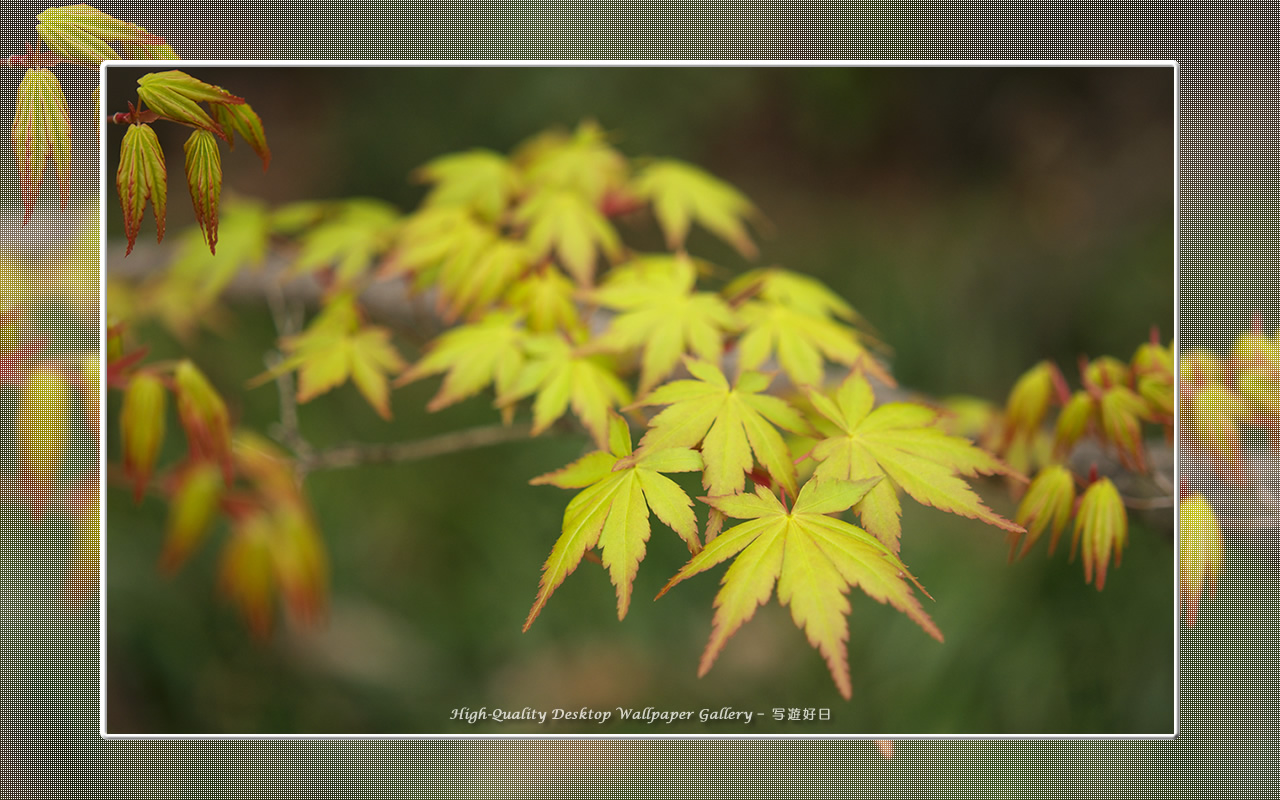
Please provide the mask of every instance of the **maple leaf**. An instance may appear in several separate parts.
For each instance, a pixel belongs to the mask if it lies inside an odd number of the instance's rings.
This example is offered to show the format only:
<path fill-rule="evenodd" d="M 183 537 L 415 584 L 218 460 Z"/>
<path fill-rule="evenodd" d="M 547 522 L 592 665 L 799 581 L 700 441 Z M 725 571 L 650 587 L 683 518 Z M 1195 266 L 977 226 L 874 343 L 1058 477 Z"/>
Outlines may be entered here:
<path fill-rule="evenodd" d="M 633 582 L 650 536 L 650 511 L 684 539 L 692 553 L 700 547 L 691 500 L 677 484 L 659 473 L 687 472 L 702 469 L 702 460 L 697 452 L 684 447 L 646 453 L 633 453 L 630 433 L 625 419 L 610 411 L 608 449 L 596 450 L 562 469 L 531 479 L 531 485 L 549 484 L 564 488 L 584 488 L 569 504 L 564 515 L 562 532 L 543 568 L 538 595 L 523 627 L 526 632 L 553 593 L 576 568 L 589 548 L 600 546 L 603 562 L 617 591 L 619 620 L 624 618 L 629 606 Z"/>
<path fill-rule="evenodd" d="M 694 447 L 700 444 L 705 464 L 703 486 L 713 494 L 726 495 L 741 491 L 754 462 L 752 455 L 792 497 L 797 489 L 795 466 L 786 444 L 774 425 L 796 433 L 808 433 L 810 429 L 800 414 L 778 397 L 762 394 L 772 380 L 770 375 L 747 371 L 741 373 L 732 388 L 721 370 L 712 364 L 686 357 L 685 364 L 694 379 L 672 381 L 658 387 L 636 405 L 669 405 L 650 421 L 650 429 L 641 441 L 641 450 L 660 450 L 672 447 Z"/>
<path fill-rule="evenodd" d="M 609 431 L 609 412 L 611 408 L 631 402 L 631 393 L 617 376 L 609 359 L 572 344 L 561 334 L 531 334 L 524 342 L 526 360 L 510 391 L 498 396 L 498 404 L 505 406 L 537 392 L 533 405 L 533 436 L 543 432 L 570 408 L 591 434 L 601 450 L 607 446 Z"/>
<path fill-rule="evenodd" d="M 660 160 L 650 164 L 636 177 L 633 188 L 640 198 L 652 201 L 655 213 L 670 249 L 682 249 L 692 222 L 697 222 L 730 244 L 744 257 L 754 258 L 757 252 L 743 222 L 744 218 L 756 212 L 754 207 L 742 193 L 727 183 L 691 165 L 676 160 Z"/>
<path fill-rule="evenodd" d="M 499 398 L 510 393 L 524 363 L 524 340 L 528 335 L 518 313 L 495 310 L 476 322 L 462 325 L 445 332 L 435 340 L 427 354 L 398 378 L 397 387 L 434 374 L 447 373 L 439 390 L 426 408 L 434 412 L 474 395 L 492 383 Z"/>
<path fill-rule="evenodd" d="M 166 181 L 167 175 L 161 146 L 152 128 L 145 124 L 130 125 L 122 140 L 116 183 L 123 213 L 127 242 L 126 256 L 132 250 L 140 229 L 147 202 L 151 201 L 157 228 L 157 241 L 162 241 L 165 228 L 167 189 Z"/>
<path fill-rule="evenodd" d="M 564 189 L 583 198 L 591 205 L 597 204 L 611 191 L 617 190 L 626 180 L 628 169 L 627 159 L 607 144 L 607 135 L 599 125 L 592 121 L 583 121 L 571 135 L 560 132 L 550 132 L 537 137 L 521 146 L 514 159 L 523 165 L 525 181 L 535 187 Z"/>
<path fill-rule="evenodd" d="M 514 282 L 504 297 L 504 304 L 524 313 L 528 328 L 536 334 L 560 330 L 572 336 L 585 335 L 586 329 L 579 313 L 575 299 L 576 287 L 561 271 L 545 266 Z"/>
<path fill-rule="evenodd" d="M 353 198 L 337 204 L 331 217 L 321 222 L 300 237 L 300 250 L 291 269 L 298 274 L 305 274 L 331 266 L 340 285 L 349 284 L 365 273 L 374 261 L 389 245 L 400 218 L 395 207 L 383 201 L 369 198 Z"/>
<path fill-rule="evenodd" d="M 61 209 L 65 210 L 69 199 L 70 181 L 71 133 L 68 108 L 62 88 L 52 70 L 42 69 L 27 69 L 20 84 L 15 101 L 15 114 L 12 129 L 12 144 L 20 175 L 21 193 L 24 210 L 23 225 L 29 221 L 42 185 L 47 163 L 52 159 L 59 185 Z"/>
<path fill-rule="evenodd" d="M 592 283 L 595 269 L 597 249 L 613 260 L 621 254 L 621 244 L 618 235 L 600 211 L 586 198 L 574 191 L 553 188 L 540 190 L 533 194 L 518 207 L 515 213 L 515 221 L 527 227 L 526 240 L 535 258 L 543 258 L 554 251 L 564 269 L 581 285 L 587 286 Z"/>
<path fill-rule="evenodd" d="M 713 630 L 699 667 L 699 677 L 706 674 L 729 638 L 771 597 L 776 582 L 779 604 L 790 607 L 792 618 L 823 656 L 842 696 L 849 700 L 852 692 L 846 653 L 847 627 L 845 618 L 851 609 L 845 594 L 855 585 L 880 602 L 888 602 L 915 620 L 929 634 L 940 641 L 943 637 L 914 596 L 904 577 L 914 581 L 896 555 L 874 536 L 831 515 L 852 507 L 883 480 L 874 478 L 857 481 L 811 480 L 803 486 L 790 511 L 768 489 L 757 485 L 755 493 L 700 498 L 728 517 L 749 520 L 722 533 L 697 554 L 670 580 L 659 596 L 681 581 L 736 556 L 722 580 L 722 588 L 716 597 Z"/>
<path fill-rule="evenodd" d="M 490 221 L 498 219 L 520 187 L 519 174 L 504 156 L 489 150 L 474 149 L 470 151 L 438 157 L 411 172 L 411 179 L 435 184 L 427 202 L 434 207 L 463 207 L 473 211 Z"/>
<path fill-rule="evenodd" d="M 306 402 L 350 380 L 380 416 L 390 420 L 389 393 L 387 373 L 404 369 L 404 362 L 389 341 L 390 333 L 386 328 L 362 324 L 354 297 L 348 293 L 336 297 L 302 334 L 285 338 L 280 344 L 290 356 L 264 375 L 254 380 L 254 384 L 294 369 L 299 371 L 297 402 Z"/>
<path fill-rule="evenodd" d="M 693 291 L 697 278 L 694 265 L 688 257 L 659 255 L 638 258 L 612 271 L 607 282 L 592 295 L 601 305 L 621 312 L 597 342 L 604 349 L 624 350 L 643 346 L 639 392 L 645 392 L 671 373 L 684 353 L 690 353 L 713 364 L 721 359 L 724 332 L 737 324 L 730 307 L 717 294 Z"/>
<path fill-rule="evenodd" d="M 834 400 L 813 389 L 808 395 L 816 410 L 837 428 L 837 434 L 818 442 L 810 453 L 817 463 L 813 478 L 857 480 L 885 477 L 860 502 L 857 510 L 864 526 L 895 552 L 899 549 L 901 507 L 894 487 L 898 485 L 921 504 L 980 520 L 1013 533 L 1024 533 L 1024 529 L 1000 516 L 983 504 L 961 476 L 1000 474 L 1017 475 L 993 456 L 963 438 L 948 435 L 936 425 L 939 412 L 925 406 L 909 403 L 887 403 L 873 410 L 874 392 L 863 373 L 854 370 L 836 391 Z"/>
<path fill-rule="evenodd" d="M 852 367 L 861 363 L 866 370 L 888 385 L 896 385 L 888 371 L 872 357 L 853 328 L 829 317 L 812 315 L 804 311 L 775 301 L 749 300 L 737 310 L 744 327 L 738 346 L 741 367 L 745 369 L 757 369 L 773 355 L 794 384 L 798 386 L 820 386 L 823 382 L 823 359 Z"/>

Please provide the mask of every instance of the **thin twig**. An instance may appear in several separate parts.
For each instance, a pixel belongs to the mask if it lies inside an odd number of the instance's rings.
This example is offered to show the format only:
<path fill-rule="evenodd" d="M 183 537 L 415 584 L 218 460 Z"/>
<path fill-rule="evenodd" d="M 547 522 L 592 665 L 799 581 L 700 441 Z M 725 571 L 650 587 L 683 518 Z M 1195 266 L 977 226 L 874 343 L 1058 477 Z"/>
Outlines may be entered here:
<path fill-rule="evenodd" d="M 299 456 L 299 469 L 304 472 L 320 470 L 341 469 L 373 464 L 415 461 L 482 447 L 530 438 L 531 429 L 530 424 L 506 425 L 499 424 L 472 428 L 410 441 L 380 444 L 366 443 L 343 446 Z"/>
<path fill-rule="evenodd" d="M 279 399 L 280 419 L 272 434 L 300 459 L 308 458 L 314 453 L 314 449 L 301 433 L 293 377 L 290 371 L 282 370 L 274 377 Z M 269 282 L 266 297 L 279 338 L 295 335 L 301 326 L 295 308 L 287 300 L 278 282 Z M 275 369 L 284 361 L 284 355 L 276 351 L 270 351 L 265 358 L 268 369 Z"/>

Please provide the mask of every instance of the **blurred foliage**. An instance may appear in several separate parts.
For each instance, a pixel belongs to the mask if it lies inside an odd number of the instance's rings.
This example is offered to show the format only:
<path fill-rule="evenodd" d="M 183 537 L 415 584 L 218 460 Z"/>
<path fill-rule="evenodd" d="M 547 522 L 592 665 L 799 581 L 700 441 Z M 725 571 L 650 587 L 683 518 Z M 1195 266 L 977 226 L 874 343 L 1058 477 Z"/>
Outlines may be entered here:
<path fill-rule="evenodd" d="M 835 698 L 823 665 L 781 609 L 771 604 L 726 648 L 714 674 L 699 682 L 693 666 L 707 633 L 714 581 L 693 582 L 656 603 L 647 602 L 686 559 L 676 539 L 653 543 L 626 623 L 616 621 L 608 577 L 586 564 L 526 635 L 519 631 L 566 499 L 526 482 L 585 453 L 583 437 L 511 444 L 422 463 L 313 474 L 307 484 L 330 556 L 333 592 L 328 625 L 315 631 L 285 630 L 264 646 L 246 636 L 228 608 L 208 602 L 217 564 L 209 549 L 198 553 L 175 582 L 155 569 L 166 520 L 161 503 L 108 494 L 108 729 L 117 732 L 518 732 L 512 722 L 500 728 L 447 722 L 452 707 L 708 707 L 831 707 L 831 725 L 757 724 L 750 732 L 1033 733 L 1155 733 L 1172 731 L 1173 710 L 1172 553 L 1165 520 L 1133 527 L 1124 566 L 1101 596 L 1081 583 L 1078 566 L 1033 558 L 1009 567 L 999 533 L 911 505 L 916 536 L 902 555 L 938 602 L 926 605 L 948 640 L 941 647 L 886 607 L 860 602 L 849 622 L 853 701 Z M 274 202 L 368 194 L 409 209 L 421 193 L 405 176 L 427 158 L 476 146 L 505 150 L 535 131 L 594 118 L 631 153 L 670 156 L 698 164 L 744 190 L 769 221 L 760 261 L 814 274 L 851 302 L 892 349 L 893 372 L 903 384 L 932 394 L 969 393 L 999 401 L 1017 376 L 1044 358 L 1071 365 L 1080 353 L 1128 352 L 1153 324 L 1173 330 L 1173 126 L 1168 69 L 572 68 L 381 69 L 221 69 L 200 74 L 235 94 L 250 91 L 276 146 L 269 176 L 250 158 L 226 164 L 227 187 Z M 147 330 L 154 359 L 190 354 L 234 405 L 232 418 L 262 431 L 277 417 L 274 392 L 238 390 L 257 372 L 276 333 L 262 309 L 234 309 L 221 333 L 181 344 Z M 382 424 L 349 385 L 302 409 L 303 432 L 316 444 L 406 439 L 494 420 L 485 401 L 470 401 L 428 417 L 420 412 L 436 387 L 430 381 L 394 394 L 395 428 Z M 749 266 L 734 250 L 695 229 L 690 246 L 737 270 Z M 112 66 L 105 106 L 117 111 L 138 73 Z M 475 503 L 472 486 L 502 485 L 502 502 Z M 612 725 L 604 732 L 678 732 Z M 694 724 L 679 732 L 740 732 Z"/>

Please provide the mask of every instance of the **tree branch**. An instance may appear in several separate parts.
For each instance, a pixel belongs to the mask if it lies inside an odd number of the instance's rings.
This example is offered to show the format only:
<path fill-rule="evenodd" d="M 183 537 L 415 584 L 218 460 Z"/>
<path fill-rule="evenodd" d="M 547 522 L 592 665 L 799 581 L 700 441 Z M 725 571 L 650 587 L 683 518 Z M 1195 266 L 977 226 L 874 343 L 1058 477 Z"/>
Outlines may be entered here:
<path fill-rule="evenodd" d="M 526 423 L 515 425 L 494 425 L 477 427 L 410 441 L 380 444 L 364 443 L 342 446 L 298 456 L 298 467 L 301 472 L 348 468 L 372 464 L 414 461 L 497 444 L 528 439 L 531 433 L 531 426 Z"/>

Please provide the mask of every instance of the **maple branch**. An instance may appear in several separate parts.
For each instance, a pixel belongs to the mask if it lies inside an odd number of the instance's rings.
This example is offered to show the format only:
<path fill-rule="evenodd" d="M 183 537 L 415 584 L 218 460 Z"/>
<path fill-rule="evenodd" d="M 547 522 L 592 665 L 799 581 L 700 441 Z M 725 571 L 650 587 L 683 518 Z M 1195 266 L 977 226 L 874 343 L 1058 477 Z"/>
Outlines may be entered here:
<path fill-rule="evenodd" d="M 276 439 L 290 448 L 300 461 L 310 457 L 314 454 L 314 449 L 301 433 L 298 416 L 297 403 L 292 371 L 278 372 L 275 378 L 280 408 L 280 420 L 274 427 L 272 434 Z M 296 308 L 289 303 L 278 283 L 267 283 L 266 296 L 279 339 L 293 335 L 300 331 L 301 322 Z M 267 353 L 266 362 L 269 369 L 275 369 L 283 360 L 283 355 L 275 351 Z"/>
<path fill-rule="evenodd" d="M 301 472 L 332 469 L 341 469 L 380 463 L 397 463 L 427 459 L 452 453 L 514 441 L 528 439 L 531 434 L 531 424 L 523 423 L 515 425 L 496 424 L 471 428 L 404 442 L 384 443 L 360 443 L 299 455 L 298 468 Z"/>

